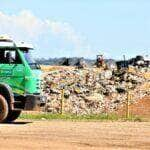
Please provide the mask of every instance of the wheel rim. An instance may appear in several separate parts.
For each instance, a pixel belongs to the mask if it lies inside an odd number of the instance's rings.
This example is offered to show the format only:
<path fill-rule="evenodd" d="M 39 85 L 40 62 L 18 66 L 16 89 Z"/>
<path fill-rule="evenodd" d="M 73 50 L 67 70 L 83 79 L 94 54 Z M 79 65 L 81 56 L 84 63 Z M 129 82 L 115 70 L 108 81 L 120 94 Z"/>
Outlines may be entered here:
<path fill-rule="evenodd" d="M 0 123 L 5 122 L 5 120 L 8 114 L 9 109 L 8 106 L 6 99 L 1 95 L 0 96 Z"/>

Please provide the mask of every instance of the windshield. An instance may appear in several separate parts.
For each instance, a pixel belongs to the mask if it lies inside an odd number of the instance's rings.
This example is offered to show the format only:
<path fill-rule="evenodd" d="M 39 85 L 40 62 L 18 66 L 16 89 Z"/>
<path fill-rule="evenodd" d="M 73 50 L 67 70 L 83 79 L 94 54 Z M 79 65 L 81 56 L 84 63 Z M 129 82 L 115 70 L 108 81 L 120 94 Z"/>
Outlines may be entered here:
<path fill-rule="evenodd" d="M 32 57 L 31 53 L 29 52 L 31 51 L 25 51 L 24 54 L 24 56 L 29 65 L 30 65 L 31 69 L 40 69 L 40 67 Z"/>

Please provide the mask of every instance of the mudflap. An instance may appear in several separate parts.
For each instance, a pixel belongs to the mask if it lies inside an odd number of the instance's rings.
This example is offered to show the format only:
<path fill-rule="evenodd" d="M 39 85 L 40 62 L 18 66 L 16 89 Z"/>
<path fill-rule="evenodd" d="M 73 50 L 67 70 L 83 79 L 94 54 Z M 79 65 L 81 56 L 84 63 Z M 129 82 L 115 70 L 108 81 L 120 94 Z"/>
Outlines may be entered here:
<path fill-rule="evenodd" d="M 44 96 L 36 95 L 28 95 L 30 96 L 26 96 L 25 105 L 24 111 L 25 110 L 39 110 L 40 108 L 45 106 L 46 102 L 46 98 Z"/>

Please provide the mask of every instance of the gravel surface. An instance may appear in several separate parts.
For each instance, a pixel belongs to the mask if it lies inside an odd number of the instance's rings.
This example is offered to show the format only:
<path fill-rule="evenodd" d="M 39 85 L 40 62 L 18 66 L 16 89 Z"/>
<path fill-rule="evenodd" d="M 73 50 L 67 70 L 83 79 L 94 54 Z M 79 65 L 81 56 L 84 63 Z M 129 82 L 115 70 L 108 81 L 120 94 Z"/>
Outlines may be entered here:
<path fill-rule="evenodd" d="M 34 150 L 41 149 L 48 150 L 52 149 L 65 150 L 93 150 L 108 149 L 106 150 L 112 149 L 116 150 L 117 149 L 123 150 L 124 149 L 138 149 L 140 150 L 145 149 L 150 150 L 150 122 L 81 122 L 59 121 L 33 121 L 25 122 L 24 120 L 20 120 L 13 124 L 0 124 L 0 149 L 10 150 L 30 149 Z"/>

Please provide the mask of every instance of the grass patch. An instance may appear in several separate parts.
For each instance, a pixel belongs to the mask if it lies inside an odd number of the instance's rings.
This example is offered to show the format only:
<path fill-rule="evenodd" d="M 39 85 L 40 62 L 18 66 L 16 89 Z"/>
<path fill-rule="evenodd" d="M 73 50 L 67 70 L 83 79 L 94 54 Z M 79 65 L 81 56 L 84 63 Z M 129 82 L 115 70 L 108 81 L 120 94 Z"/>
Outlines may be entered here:
<path fill-rule="evenodd" d="M 138 117 L 131 116 L 131 117 L 127 119 L 117 116 L 119 115 L 113 114 L 105 114 L 89 115 L 81 115 L 65 114 L 54 114 L 46 113 L 34 114 L 30 114 L 22 113 L 19 118 L 21 119 L 25 119 L 40 120 L 63 120 L 80 121 L 142 121 L 142 119 Z"/>

